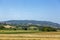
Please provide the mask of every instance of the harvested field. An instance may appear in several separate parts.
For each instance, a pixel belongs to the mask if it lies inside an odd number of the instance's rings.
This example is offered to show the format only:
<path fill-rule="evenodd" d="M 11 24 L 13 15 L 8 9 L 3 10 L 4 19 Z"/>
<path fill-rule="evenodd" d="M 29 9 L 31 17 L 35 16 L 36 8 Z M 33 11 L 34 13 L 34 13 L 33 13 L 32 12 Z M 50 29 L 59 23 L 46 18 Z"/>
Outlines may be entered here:
<path fill-rule="evenodd" d="M 27 33 L 23 34 L 0 34 L 0 40 L 60 40 L 60 32 L 42 32 L 40 33 L 34 33 L 28 34 L 30 33 L 26 34 Z"/>

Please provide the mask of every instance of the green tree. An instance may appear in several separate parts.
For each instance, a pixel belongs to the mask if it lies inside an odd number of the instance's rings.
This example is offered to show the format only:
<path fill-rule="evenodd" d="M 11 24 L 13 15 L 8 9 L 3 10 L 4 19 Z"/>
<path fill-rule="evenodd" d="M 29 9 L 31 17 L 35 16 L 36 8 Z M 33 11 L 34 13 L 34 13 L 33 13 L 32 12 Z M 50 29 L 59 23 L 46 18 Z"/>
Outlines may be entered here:
<path fill-rule="evenodd" d="M 43 26 L 42 31 L 49 31 L 47 32 L 52 31 L 56 31 L 56 29 L 51 27 L 44 27 Z"/>
<path fill-rule="evenodd" d="M 0 29 L 4 29 L 6 28 L 2 25 L 0 25 Z"/>

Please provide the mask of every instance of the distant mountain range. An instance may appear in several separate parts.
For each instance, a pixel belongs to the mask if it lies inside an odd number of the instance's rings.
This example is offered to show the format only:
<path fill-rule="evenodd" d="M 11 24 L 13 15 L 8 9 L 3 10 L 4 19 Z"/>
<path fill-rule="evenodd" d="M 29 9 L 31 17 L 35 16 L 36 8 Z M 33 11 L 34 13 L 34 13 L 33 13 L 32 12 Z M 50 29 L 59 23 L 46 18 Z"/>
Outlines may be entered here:
<path fill-rule="evenodd" d="M 13 24 L 32 24 L 36 25 L 47 26 L 58 27 L 60 28 L 60 24 L 48 21 L 41 21 L 29 20 L 10 20 L 8 21 L 0 22 L 1 23 Z"/>

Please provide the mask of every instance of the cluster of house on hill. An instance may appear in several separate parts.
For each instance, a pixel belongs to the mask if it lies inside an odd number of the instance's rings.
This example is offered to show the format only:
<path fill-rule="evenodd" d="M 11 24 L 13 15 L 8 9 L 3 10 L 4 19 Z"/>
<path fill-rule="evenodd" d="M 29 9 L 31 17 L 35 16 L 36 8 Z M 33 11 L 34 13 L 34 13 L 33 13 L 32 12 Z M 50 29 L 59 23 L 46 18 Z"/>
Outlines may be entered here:
<path fill-rule="evenodd" d="M 25 27 L 18 27 L 18 28 L 15 26 L 8 25 L 4 25 L 4 28 L 13 28 L 25 30 L 38 30 L 38 27 L 34 26 L 27 27 L 23 26 Z"/>
<path fill-rule="evenodd" d="M 12 30 L 34 30 L 45 31 L 57 31 L 57 29 L 55 28 L 50 27 L 38 26 L 34 25 L 24 26 L 19 25 L 21 26 L 15 26 L 7 25 L 3 25 L 5 26 L 0 26 L 0 29 L 5 30 L 3 29 Z"/>
<path fill-rule="evenodd" d="M 6 28 L 17 28 L 15 26 L 5 25 L 3 26 Z"/>

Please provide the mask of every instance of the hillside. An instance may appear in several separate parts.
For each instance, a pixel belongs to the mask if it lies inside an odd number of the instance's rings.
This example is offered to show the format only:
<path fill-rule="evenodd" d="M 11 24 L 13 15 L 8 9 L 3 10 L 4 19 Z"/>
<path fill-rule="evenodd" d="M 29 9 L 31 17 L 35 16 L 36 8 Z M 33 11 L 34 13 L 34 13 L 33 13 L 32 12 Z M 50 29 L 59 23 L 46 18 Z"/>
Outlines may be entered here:
<path fill-rule="evenodd" d="M 29 20 L 11 20 L 7 21 L 1 22 L 0 23 L 12 24 L 31 24 L 36 25 L 47 26 L 59 27 L 60 27 L 60 24 L 52 22 L 46 21 L 41 21 Z"/>

